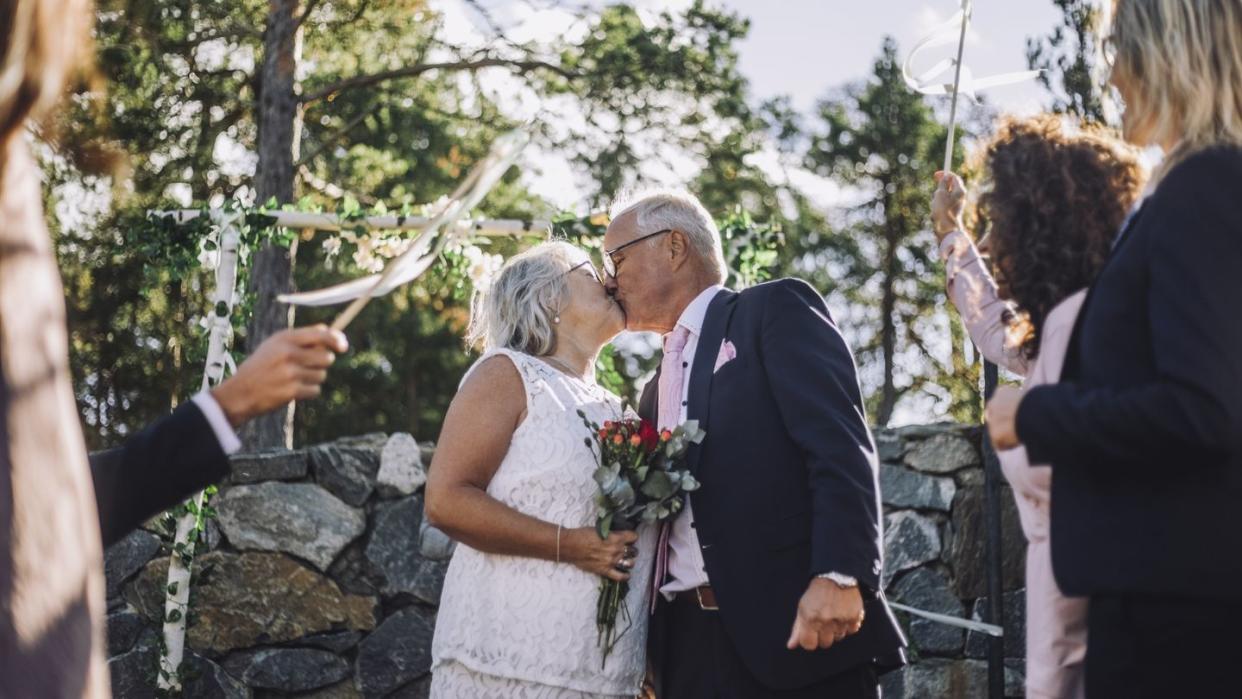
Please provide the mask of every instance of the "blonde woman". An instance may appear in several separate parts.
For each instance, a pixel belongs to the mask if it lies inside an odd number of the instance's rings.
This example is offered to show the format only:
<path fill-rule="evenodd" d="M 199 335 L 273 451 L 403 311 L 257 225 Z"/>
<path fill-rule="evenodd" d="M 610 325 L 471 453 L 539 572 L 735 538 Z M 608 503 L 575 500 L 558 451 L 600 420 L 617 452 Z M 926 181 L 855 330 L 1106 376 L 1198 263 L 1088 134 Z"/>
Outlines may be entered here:
<path fill-rule="evenodd" d="M 645 649 L 654 531 L 615 532 L 602 541 L 593 529 L 596 457 L 583 441 L 588 436 L 577 410 L 599 424 L 623 416 L 621 399 L 596 384 L 593 370 L 600 349 L 624 327 L 624 314 L 605 289 L 586 253 L 564 242 L 545 243 L 509 260 L 488 292 L 476 300 L 471 337 L 487 351 L 467 373 L 447 414 L 429 476 L 426 505 L 430 521 L 459 541 L 447 574 L 434 637 L 432 696 L 443 699 L 584 699 L 588 697 L 635 697 L 640 691 L 645 669 Z M 595 612 L 600 576 L 632 582 L 626 604 L 632 625 L 604 663 L 596 640 Z"/>
<path fill-rule="evenodd" d="M 1154 176 L 1154 190 L 1124 227 L 1085 302 L 1059 384 L 999 392 L 988 408 L 990 432 L 998 448 L 1024 445 L 1032 463 L 1052 463 L 1051 549 L 1055 578 L 1063 593 L 1089 597 L 1086 687 L 1088 697 L 1219 697 L 1236 695 L 1237 633 L 1242 624 L 1242 450 L 1242 4 L 1234 0 L 1119 0 L 1107 42 L 1115 53 L 1111 80 L 1125 100 L 1124 133 L 1131 143 L 1162 146 L 1167 156 Z"/>

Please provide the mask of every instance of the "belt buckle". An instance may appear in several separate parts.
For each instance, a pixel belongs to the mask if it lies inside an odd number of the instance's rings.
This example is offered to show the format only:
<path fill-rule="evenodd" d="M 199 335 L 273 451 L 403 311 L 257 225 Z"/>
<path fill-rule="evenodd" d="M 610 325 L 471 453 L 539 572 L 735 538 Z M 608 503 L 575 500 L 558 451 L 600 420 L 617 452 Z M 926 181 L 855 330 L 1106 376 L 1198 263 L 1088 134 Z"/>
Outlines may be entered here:
<path fill-rule="evenodd" d="M 708 611 L 719 611 L 719 606 L 708 606 L 704 603 L 701 590 L 702 590 L 702 586 L 695 588 L 696 597 L 701 610 Z"/>

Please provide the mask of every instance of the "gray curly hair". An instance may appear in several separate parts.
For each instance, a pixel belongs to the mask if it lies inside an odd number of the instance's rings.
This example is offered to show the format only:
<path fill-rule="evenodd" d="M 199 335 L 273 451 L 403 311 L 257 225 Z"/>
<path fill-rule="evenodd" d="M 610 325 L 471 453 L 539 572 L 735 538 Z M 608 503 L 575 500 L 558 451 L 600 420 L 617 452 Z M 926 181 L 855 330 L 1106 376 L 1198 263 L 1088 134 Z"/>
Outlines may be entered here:
<path fill-rule="evenodd" d="M 556 336 L 554 320 L 562 310 L 568 291 L 566 272 L 589 257 L 586 252 L 565 241 L 553 241 L 540 244 L 509 259 L 486 290 L 476 290 L 471 305 L 471 317 L 467 338 L 471 346 L 485 350 L 505 348 L 536 356 L 547 356 L 555 350 Z"/>

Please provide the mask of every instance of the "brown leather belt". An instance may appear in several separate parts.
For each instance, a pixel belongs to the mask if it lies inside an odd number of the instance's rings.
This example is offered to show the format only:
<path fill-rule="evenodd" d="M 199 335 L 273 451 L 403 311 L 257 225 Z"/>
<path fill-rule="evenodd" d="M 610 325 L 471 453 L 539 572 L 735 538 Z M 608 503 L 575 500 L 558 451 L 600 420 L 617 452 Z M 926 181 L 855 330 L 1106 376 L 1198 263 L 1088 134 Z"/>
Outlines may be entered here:
<path fill-rule="evenodd" d="M 715 597 L 714 592 L 710 586 L 701 586 L 694 589 L 676 593 L 675 599 L 679 601 L 691 603 L 706 611 L 715 611 L 719 609 Z"/>

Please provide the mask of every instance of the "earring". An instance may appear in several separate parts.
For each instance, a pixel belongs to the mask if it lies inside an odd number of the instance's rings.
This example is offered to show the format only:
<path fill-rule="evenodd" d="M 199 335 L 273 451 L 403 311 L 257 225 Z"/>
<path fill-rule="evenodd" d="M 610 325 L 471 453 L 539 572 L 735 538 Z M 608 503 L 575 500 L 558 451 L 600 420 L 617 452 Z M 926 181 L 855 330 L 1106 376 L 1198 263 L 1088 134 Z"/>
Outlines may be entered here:
<path fill-rule="evenodd" d="M 561 320 L 559 316 L 560 315 L 556 315 L 553 320 L 554 324 L 560 324 Z"/>

